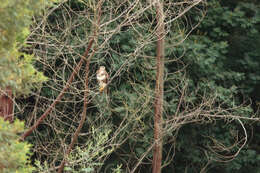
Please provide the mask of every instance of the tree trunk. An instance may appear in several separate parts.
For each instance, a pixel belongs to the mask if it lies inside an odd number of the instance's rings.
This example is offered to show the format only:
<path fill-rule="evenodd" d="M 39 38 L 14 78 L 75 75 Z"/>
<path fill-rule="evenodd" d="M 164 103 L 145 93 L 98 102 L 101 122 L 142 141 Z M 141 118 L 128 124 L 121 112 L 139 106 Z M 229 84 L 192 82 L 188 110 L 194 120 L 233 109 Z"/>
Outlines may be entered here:
<path fill-rule="evenodd" d="M 13 100 L 12 91 L 10 87 L 7 87 L 7 88 L 3 90 L 0 87 L 0 117 L 3 117 L 4 119 L 5 120 L 9 120 L 7 121 L 13 122 L 14 117 L 13 110 Z"/>
<path fill-rule="evenodd" d="M 155 96 L 155 100 L 154 107 L 155 105 L 154 123 L 154 140 L 155 142 L 153 154 L 153 161 L 152 165 L 153 169 L 153 173 L 159 173 L 161 172 L 162 152 L 162 124 L 163 102 L 163 97 L 164 91 L 163 93 L 164 83 L 164 33 L 165 35 L 164 27 L 165 27 L 164 23 L 163 4 L 160 0 L 156 0 L 156 9 L 157 25 L 157 29 L 156 34 L 158 39 L 157 42 L 157 52 L 156 59 L 157 63 L 156 68 L 157 68 L 156 81 Z"/>

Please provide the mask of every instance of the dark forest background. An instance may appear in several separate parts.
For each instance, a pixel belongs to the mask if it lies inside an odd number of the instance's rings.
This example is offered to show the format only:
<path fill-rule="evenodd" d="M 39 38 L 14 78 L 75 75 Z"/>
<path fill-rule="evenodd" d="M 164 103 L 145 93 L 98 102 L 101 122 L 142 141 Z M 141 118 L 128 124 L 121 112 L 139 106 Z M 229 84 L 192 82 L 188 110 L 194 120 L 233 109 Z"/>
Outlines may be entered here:
<path fill-rule="evenodd" d="M 153 154 L 152 149 L 153 138 L 154 92 L 156 77 L 156 38 L 153 31 L 156 26 L 155 7 L 143 11 L 150 1 L 140 1 L 134 5 L 126 1 L 103 1 L 99 27 L 97 27 L 97 2 L 69 0 L 65 2 L 57 2 L 43 8 L 43 12 L 31 18 L 32 22 L 26 38 L 17 37 L 27 43 L 19 47 L 19 51 L 37 57 L 33 60 L 27 60 L 40 72 L 38 78 L 43 85 L 32 84 L 33 88 L 17 88 L 15 100 L 15 118 L 24 121 L 27 128 L 31 127 L 53 102 L 61 92 L 92 38 L 94 42 L 89 54 L 89 72 L 84 71 L 87 65 L 83 63 L 70 86 L 65 92 L 63 97 L 47 117 L 25 140 L 30 146 L 30 156 L 26 157 L 37 172 L 55 172 L 55 168 L 66 158 L 65 172 L 132 172 L 151 172 Z M 192 4 L 177 4 L 185 1 L 165 1 L 165 11 L 166 17 L 164 87 L 162 173 L 187 172 L 255 173 L 260 172 L 260 125 L 259 121 L 260 91 L 260 2 L 256 0 L 227 0 L 223 1 L 213 0 L 203 1 L 190 9 L 183 15 L 172 21 L 170 21 Z M 86 72 L 88 76 L 88 103 L 85 120 L 77 140 L 70 153 L 65 153 L 80 122 L 84 99 Z M 98 92 L 96 72 L 100 66 L 105 66 L 110 76 L 107 95 Z M 16 84 L 9 83 L 4 86 L 16 86 Z M 0 81 L 7 75 L 0 75 Z"/>

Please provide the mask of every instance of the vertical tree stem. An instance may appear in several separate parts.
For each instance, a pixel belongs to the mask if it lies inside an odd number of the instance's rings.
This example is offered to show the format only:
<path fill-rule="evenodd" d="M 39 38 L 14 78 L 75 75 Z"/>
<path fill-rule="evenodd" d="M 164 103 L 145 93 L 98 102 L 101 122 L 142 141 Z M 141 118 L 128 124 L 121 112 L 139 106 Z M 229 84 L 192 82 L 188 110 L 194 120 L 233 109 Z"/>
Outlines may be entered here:
<path fill-rule="evenodd" d="M 163 110 L 164 80 L 164 33 L 165 35 L 164 27 L 165 27 L 164 23 L 163 4 L 160 0 L 156 0 L 156 5 L 155 3 L 156 9 L 157 25 L 157 29 L 156 33 L 157 37 L 157 44 L 156 67 L 157 71 L 156 78 L 155 99 L 155 103 L 154 104 L 155 108 L 154 121 L 154 139 L 155 143 L 153 153 L 153 161 L 152 165 L 153 169 L 153 173 L 159 173 L 161 172 L 162 152 L 162 117 Z"/>

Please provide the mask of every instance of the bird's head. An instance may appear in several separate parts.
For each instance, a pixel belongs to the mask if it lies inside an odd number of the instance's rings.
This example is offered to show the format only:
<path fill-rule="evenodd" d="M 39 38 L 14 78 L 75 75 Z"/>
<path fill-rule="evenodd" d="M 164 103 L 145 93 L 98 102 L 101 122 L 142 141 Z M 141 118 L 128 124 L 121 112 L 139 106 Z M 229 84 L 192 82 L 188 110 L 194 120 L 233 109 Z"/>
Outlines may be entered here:
<path fill-rule="evenodd" d="M 105 70 L 105 66 L 100 66 L 100 70 Z"/>

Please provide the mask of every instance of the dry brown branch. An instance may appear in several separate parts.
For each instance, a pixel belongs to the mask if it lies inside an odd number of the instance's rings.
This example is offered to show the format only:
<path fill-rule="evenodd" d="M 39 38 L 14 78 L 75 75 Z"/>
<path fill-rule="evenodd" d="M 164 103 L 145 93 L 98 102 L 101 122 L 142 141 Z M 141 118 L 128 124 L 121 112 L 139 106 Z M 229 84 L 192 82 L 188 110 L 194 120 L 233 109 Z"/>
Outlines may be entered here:
<path fill-rule="evenodd" d="M 20 140 L 22 141 L 33 132 L 33 130 L 37 128 L 40 123 L 46 118 L 53 109 L 55 106 L 61 99 L 65 92 L 69 87 L 73 80 L 76 74 L 77 74 L 85 59 L 83 58 L 81 58 L 81 59 L 73 71 L 73 72 L 70 77 L 65 86 L 53 103 L 50 106 L 40 117 L 35 124 L 28 129 L 21 137 Z M 89 51 L 91 48 L 94 41 L 94 40 L 92 37 L 89 42 L 88 46 L 83 56 L 84 57 L 86 58 L 88 55 Z"/>
<path fill-rule="evenodd" d="M 188 105 L 185 105 L 185 99 L 182 99 L 187 97 L 186 92 L 185 93 L 186 88 L 182 89 L 182 90 L 178 105 L 184 104 L 186 108 L 177 114 L 173 115 L 167 117 L 163 124 L 164 128 L 164 134 L 173 132 L 177 132 L 183 125 L 195 123 L 206 124 L 210 124 L 214 125 L 215 121 L 223 120 L 229 124 L 233 122 L 238 121 L 242 128 L 244 133 L 243 138 L 238 134 L 234 137 L 234 141 L 232 145 L 228 146 L 224 144 L 217 139 L 210 136 L 207 136 L 213 144 L 210 146 L 205 146 L 209 149 L 205 153 L 208 159 L 208 164 L 205 165 L 201 171 L 204 172 L 212 161 L 223 162 L 227 162 L 231 161 L 237 157 L 237 156 L 246 144 L 247 140 L 247 133 L 242 120 L 260 121 L 260 118 L 254 117 L 246 117 L 243 115 L 236 115 L 232 112 L 243 107 L 247 105 L 241 105 L 232 107 L 224 108 L 221 104 L 217 103 L 216 96 L 212 95 L 208 96 L 203 96 L 201 104 L 195 105 L 191 105 L 194 107 L 188 107 Z M 207 156 L 209 153 L 215 158 Z"/>
<path fill-rule="evenodd" d="M 82 128 L 86 118 L 88 101 L 89 86 L 88 88 L 89 82 L 89 73 L 90 63 L 91 59 L 95 53 L 95 50 L 94 50 L 87 60 L 86 66 L 85 69 L 85 85 L 84 100 L 83 111 L 81 115 L 81 119 L 77 128 L 72 138 L 71 142 L 59 167 L 58 172 L 58 173 L 62 173 L 64 168 L 67 156 L 68 156 L 76 142 L 78 138 L 79 133 Z M 94 28 L 94 34 L 93 38 L 96 39 L 98 38 L 98 32 L 100 24 L 101 13 L 101 9 L 103 1 L 104 0 L 100 0 L 97 4 L 97 11 L 95 15 L 96 20 L 96 24 Z"/>

